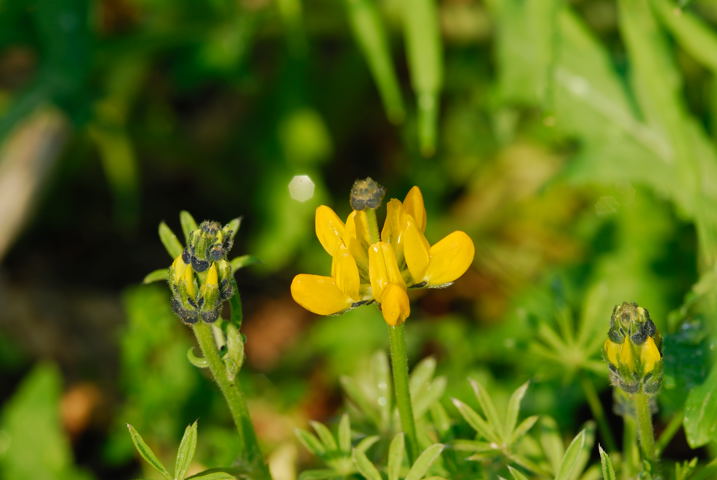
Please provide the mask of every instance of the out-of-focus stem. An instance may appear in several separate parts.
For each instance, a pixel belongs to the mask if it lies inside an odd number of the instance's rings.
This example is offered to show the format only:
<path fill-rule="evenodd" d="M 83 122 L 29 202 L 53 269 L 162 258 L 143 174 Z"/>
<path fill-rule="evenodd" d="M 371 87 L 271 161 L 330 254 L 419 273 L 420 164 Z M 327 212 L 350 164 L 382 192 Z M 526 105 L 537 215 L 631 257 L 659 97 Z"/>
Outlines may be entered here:
<path fill-rule="evenodd" d="M 416 430 L 410 394 L 408 375 L 408 368 L 406 346 L 404 332 L 404 324 L 402 323 L 397 325 L 388 327 L 389 331 L 391 359 L 392 370 L 395 396 L 400 418 L 402 430 L 406 436 L 408 444 L 408 450 L 411 463 L 417 458 L 418 452 L 418 447 Z"/>
<path fill-rule="evenodd" d="M 609 452 L 613 452 L 617 450 L 617 446 L 609 426 L 603 409 L 594 386 L 591 380 L 585 376 L 581 378 L 581 384 L 585 395 L 593 415 L 598 424 L 599 430 Z"/>

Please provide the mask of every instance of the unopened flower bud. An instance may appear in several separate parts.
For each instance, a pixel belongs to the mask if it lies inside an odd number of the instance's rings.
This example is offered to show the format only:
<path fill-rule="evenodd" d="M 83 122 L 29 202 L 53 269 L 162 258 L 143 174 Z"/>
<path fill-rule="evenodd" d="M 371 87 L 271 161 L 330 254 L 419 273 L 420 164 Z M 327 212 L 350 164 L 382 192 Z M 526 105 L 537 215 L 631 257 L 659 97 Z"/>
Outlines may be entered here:
<path fill-rule="evenodd" d="M 613 384 L 627 393 L 636 393 L 641 391 L 645 393 L 654 394 L 659 390 L 662 380 L 662 371 L 661 338 L 654 323 L 650 318 L 648 311 L 634 303 L 625 302 L 614 308 L 611 320 L 611 327 L 603 347 L 604 356 L 608 363 L 610 371 L 610 377 Z"/>
<path fill-rule="evenodd" d="M 356 180 L 353 185 L 350 194 L 350 204 L 352 209 L 360 211 L 361 210 L 378 208 L 381 204 L 386 192 L 384 187 L 379 184 L 368 176 L 366 179 Z"/>

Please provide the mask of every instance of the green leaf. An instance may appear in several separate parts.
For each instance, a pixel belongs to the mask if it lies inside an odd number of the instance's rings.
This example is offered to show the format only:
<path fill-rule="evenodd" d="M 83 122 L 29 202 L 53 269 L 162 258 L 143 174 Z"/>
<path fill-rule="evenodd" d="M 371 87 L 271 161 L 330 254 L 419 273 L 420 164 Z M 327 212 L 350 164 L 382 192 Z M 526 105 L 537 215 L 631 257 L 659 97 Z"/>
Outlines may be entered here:
<path fill-rule="evenodd" d="M 496 432 L 502 440 L 506 440 L 501 419 L 487 391 L 480 383 L 475 380 L 470 380 L 470 384 L 481 407 L 488 423 L 493 426 Z"/>
<path fill-rule="evenodd" d="M 523 474 L 519 471 L 511 466 L 508 466 L 509 471 L 511 474 L 513 478 L 513 480 L 528 480 L 528 478 Z"/>
<path fill-rule="evenodd" d="M 144 460 L 146 461 L 166 479 L 171 480 L 173 479 L 167 470 L 159 460 L 149 446 L 144 441 L 141 436 L 131 424 L 127 424 L 128 429 L 133 443 L 134 443 L 135 447 Z"/>
<path fill-rule="evenodd" d="M 343 452 L 349 453 L 351 450 L 351 426 L 350 419 L 348 414 L 344 414 L 341 419 L 339 423 L 338 432 L 338 442 L 340 450 Z"/>
<path fill-rule="evenodd" d="M 566 451 L 562 459 L 560 467 L 554 480 L 570 480 L 576 477 L 580 471 L 579 458 L 580 454 L 584 447 L 586 435 L 585 430 L 582 430 L 572 441 Z"/>
<path fill-rule="evenodd" d="M 238 470 L 234 468 L 212 468 L 198 473 L 186 478 L 185 480 L 234 480 L 238 478 L 245 478 L 240 476 L 240 474 Z"/>
<path fill-rule="evenodd" d="M 691 448 L 697 448 L 717 439 L 717 368 L 713 367 L 711 373 L 703 384 L 695 388 L 689 393 L 685 406 L 684 427 L 688 443 Z"/>
<path fill-rule="evenodd" d="M 327 451 L 334 451 L 338 450 L 338 447 L 336 441 L 328 428 L 323 424 L 319 422 L 314 421 L 310 421 L 310 424 L 316 432 Z"/>
<path fill-rule="evenodd" d="M 381 439 L 379 438 L 381 437 L 373 435 L 375 436 L 370 436 L 365 438 L 361 440 L 355 448 L 356 449 L 360 451 L 365 452 L 372 446 Z"/>
<path fill-rule="evenodd" d="M 409 471 L 404 480 L 421 480 L 440 455 L 444 448 L 444 445 L 440 444 L 433 444 L 424 450 L 419 456 Z"/>
<path fill-rule="evenodd" d="M 405 439 L 404 434 L 400 433 L 395 436 L 390 445 L 388 453 L 388 466 L 387 470 L 388 476 L 388 480 L 398 480 L 403 462 L 405 450 Z"/>
<path fill-rule="evenodd" d="M 428 357 L 420 362 L 413 370 L 410 376 L 410 391 L 412 396 L 415 396 L 430 384 L 434 374 L 436 366 L 436 360 L 432 357 Z"/>
<path fill-rule="evenodd" d="M 616 480 L 616 476 L 612 462 L 608 454 L 604 451 L 599 444 L 599 451 L 601 462 L 601 468 L 603 480 Z"/>
<path fill-rule="evenodd" d="M 196 448 L 197 438 L 197 421 L 186 427 L 185 431 L 179 446 L 176 459 L 174 472 L 175 480 L 183 480 L 194 456 Z"/>
<path fill-rule="evenodd" d="M 191 232 L 197 229 L 198 225 L 192 215 L 186 210 L 182 210 L 180 213 L 180 221 L 186 245 L 189 241 Z"/>
<path fill-rule="evenodd" d="M 352 457 L 355 465 L 360 474 L 364 476 L 368 480 L 383 480 L 379 472 L 366 456 L 364 452 L 354 448 Z"/>
<path fill-rule="evenodd" d="M 518 426 L 512 433 L 510 439 L 510 443 L 516 442 L 520 439 L 533 427 L 540 417 L 538 415 L 534 415 L 523 420 Z"/>
<path fill-rule="evenodd" d="M 379 92 L 387 116 L 392 123 L 400 123 L 405 115 L 405 110 L 399 84 L 391 58 L 391 52 L 384 25 L 375 0 L 345 0 L 350 23 L 354 36 L 366 60 Z"/>
<path fill-rule="evenodd" d="M 183 248 L 176 236 L 166 224 L 165 222 L 161 222 L 159 226 L 159 236 L 162 243 L 172 259 L 174 259 L 182 253 Z"/>
<path fill-rule="evenodd" d="M 492 426 L 487 423 L 483 418 L 470 407 L 457 399 L 452 400 L 459 412 L 470 426 L 482 437 L 496 443 L 500 440 L 497 435 Z"/>
<path fill-rule="evenodd" d="M 504 428 L 504 434 L 506 438 L 513 437 L 513 432 L 516 426 L 522 400 L 529 386 L 529 382 L 526 382 L 517 389 L 512 395 L 508 403 Z"/>
<path fill-rule="evenodd" d="M 545 415 L 541 420 L 539 427 L 539 438 L 540 444 L 554 472 L 558 471 L 565 451 L 562 439 L 557 425 L 554 419 Z"/>
<path fill-rule="evenodd" d="M 188 348 L 187 353 L 187 360 L 193 365 L 198 368 L 209 368 L 209 363 L 207 359 L 203 357 L 196 355 L 194 349 L 196 348 L 193 346 Z"/>
<path fill-rule="evenodd" d="M 338 474 L 334 470 L 324 469 L 318 469 L 314 470 L 309 470 L 301 472 L 299 476 L 299 480 L 330 480 L 335 479 L 346 478 L 343 476 Z"/>
<path fill-rule="evenodd" d="M 295 433 L 299 440 L 305 447 L 308 450 L 312 453 L 317 456 L 321 456 L 325 452 L 325 448 L 319 440 L 315 435 L 309 432 L 305 431 L 301 429 L 295 429 Z"/>
<path fill-rule="evenodd" d="M 259 259 L 252 255 L 243 255 L 238 257 L 233 258 L 230 262 L 232 273 L 236 273 L 240 269 L 259 263 Z"/>
<path fill-rule="evenodd" d="M 163 269 L 158 269 L 151 272 L 145 276 L 142 283 L 147 284 L 152 283 L 158 281 L 168 281 L 169 269 L 165 268 L 161 268 Z"/>

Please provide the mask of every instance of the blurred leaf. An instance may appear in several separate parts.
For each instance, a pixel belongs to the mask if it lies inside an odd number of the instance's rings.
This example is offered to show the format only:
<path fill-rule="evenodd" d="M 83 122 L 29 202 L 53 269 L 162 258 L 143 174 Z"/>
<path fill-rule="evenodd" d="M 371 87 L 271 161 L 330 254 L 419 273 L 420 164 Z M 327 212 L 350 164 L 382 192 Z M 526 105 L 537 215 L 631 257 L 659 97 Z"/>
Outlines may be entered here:
<path fill-rule="evenodd" d="M 299 476 L 299 480 L 338 480 L 344 476 L 338 475 L 334 470 L 326 469 L 323 470 L 310 470 L 302 471 Z"/>
<path fill-rule="evenodd" d="M 309 432 L 300 429 L 296 429 L 295 433 L 297 437 L 304 447 L 316 456 L 320 456 L 326 451 L 323 445 L 315 435 Z"/>
<path fill-rule="evenodd" d="M 159 269 L 153 271 L 146 275 L 142 282 L 143 284 L 147 284 L 152 283 L 158 281 L 168 281 L 169 270 L 167 268 L 163 268 Z"/>
<path fill-rule="evenodd" d="M 131 424 L 126 424 L 133 442 L 138 452 L 144 460 L 148 463 L 167 480 L 172 480 L 172 477 L 167 470 L 156 456 L 152 450 L 145 442 L 141 436 Z"/>
<path fill-rule="evenodd" d="M 162 243 L 170 256 L 173 260 L 182 253 L 183 249 L 182 245 L 179 241 L 176 236 L 172 231 L 166 224 L 165 222 L 161 222 L 159 226 L 159 236 Z"/>
<path fill-rule="evenodd" d="M 344 414 L 341 418 L 338 429 L 338 439 L 339 449 L 344 452 L 351 452 L 351 427 L 350 418 L 348 414 Z"/>
<path fill-rule="evenodd" d="M 513 480 L 528 480 L 528 478 L 519 471 L 514 468 L 510 466 L 508 466 L 509 471 L 511 474 L 513 478 Z"/>
<path fill-rule="evenodd" d="M 194 456 L 197 442 L 197 421 L 186 427 L 185 432 L 180 443 L 177 453 L 174 474 L 175 480 L 183 480 Z"/>
<path fill-rule="evenodd" d="M 601 469 L 604 480 L 616 480 L 616 476 L 612 462 L 610 458 L 606 452 L 599 445 L 599 451 L 601 462 Z"/>
<path fill-rule="evenodd" d="M 659 15 L 660 19 L 675 37 L 678 42 L 687 52 L 713 72 L 717 74 L 717 33 L 699 16 L 681 9 L 670 0 L 651 0 Z"/>
<path fill-rule="evenodd" d="M 180 221 L 185 241 L 185 244 L 188 244 L 190 239 L 190 235 L 192 231 L 197 230 L 198 226 L 193 216 L 187 210 L 181 210 L 180 213 Z"/>
<path fill-rule="evenodd" d="M 256 264 L 260 262 L 258 258 L 252 255 L 243 255 L 238 257 L 233 258 L 230 262 L 232 271 L 232 273 L 236 273 L 240 269 Z"/>
<path fill-rule="evenodd" d="M 440 444 L 433 444 L 424 450 L 419 456 L 409 471 L 404 480 L 421 480 L 425 475 L 436 460 L 437 460 L 444 448 L 444 445 Z"/>
<path fill-rule="evenodd" d="M 382 480 L 381 475 L 376 468 L 370 461 L 366 456 L 364 452 L 354 448 L 353 453 L 353 457 L 355 465 L 359 472 L 368 480 Z"/>
<path fill-rule="evenodd" d="M 388 464 L 387 468 L 388 480 L 398 480 L 402 467 L 405 450 L 405 441 L 403 433 L 398 433 L 393 439 L 389 447 L 388 456 Z"/>
<path fill-rule="evenodd" d="M 697 448 L 713 441 L 717 440 L 717 368 L 712 368 L 712 371 L 703 384 L 696 387 L 690 391 L 685 405 L 684 426 L 688 443 L 691 448 Z"/>
<path fill-rule="evenodd" d="M 3 454 L 0 458 L 0 477 L 10 479 L 58 480 L 78 480 L 91 478 L 87 474 L 75 469 L 72 464 L 72 456 L 69 442 L 63 434 L 59 412 L 61 385 L 62 379 L 57 368 L 49 364 L 40 364 L 35 367 L 22 382 L 16 392 L 4 406 L 0 426 L 6 439 Z"/>
<path fill-rule="evenodd" d="M 233 480 L 241 477 L 237 475 L 230 473 L 234 469 L 224 469 L 215 468 L 203 471 L 186 478 L 186 480 Z"/>
<path fill-rule="evenodd" d="M 556 476 L 555 480 L 570 480 L 576 478 L 582 469 L 582 468 L 579 462 L 580 452 L 584 449 L 586 437 L 584 429 L 573 439 L 565 453 L 561 462 L 561 464 Z"/>
<path fill-rule="evenodd" d="M 403 119 L 405 112 L 402 96 L 391 58 L 391 53 L 384 25 L 377 7 L 375 0 L 345 0 L 349 19 L 354 36 L 369 66 L 372 75 L 377 86 L 388 118 L 392 123 L 400 123 Z"/>

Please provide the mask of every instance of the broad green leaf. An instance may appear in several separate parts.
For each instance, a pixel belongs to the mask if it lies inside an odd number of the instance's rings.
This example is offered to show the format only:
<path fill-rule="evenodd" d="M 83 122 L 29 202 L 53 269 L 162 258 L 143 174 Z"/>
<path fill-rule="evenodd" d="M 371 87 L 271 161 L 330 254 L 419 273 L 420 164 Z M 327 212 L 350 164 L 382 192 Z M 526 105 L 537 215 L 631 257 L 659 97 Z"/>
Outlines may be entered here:
<path fill-rule="evenodd" d="M 299 440 L 305 447 L 308 450 L 316 456 L 320 456 L 325 453 L 325 449 L 323 445 L 315 435 L 309 432 L 305 431 L 301 429 L 295 429 L 295 433 Z"/>
<path fill-rule="evenodd" d="M 327 427 L 323 424 L 315 421 L 311 421 L 310 424 L 316 432 L 327 451 L 336 451 L 338 448 L 336 441 L 331 433 Z"/>
<path fill-rule="evenodd" d="M 175 480 L 183 480 L 194 456 L 196 448 L 197 438 L 197 421 L 186 427 L 185 431 L 180 443 L 177 453 L 175 465 L 174 476 Z"/>
<path fill-rule="evenodd" d="M 500 441 L 492 426 L 487 423 L 484 419 L 469 406 L 456 399 L 452 399 L 454 404 L 468 424 L 483 438 L 496 443 Z"/>
<path fill-rule="evenodd" d="M 684 426 L 688 443 L 691 448 L 697 448 L 713 441 L 717 440 L 717 368 L 713 368 L 710 374 L 703 384 L 693 389 L 689 394 L 685 405 Z"/>
<path fill-rule="evenodd" d="M 560 467 L 554 480 L 570 480 L 575 478 L 579 474 L 581 469 L 579 456 L 584 447 L 586 437 L 585 430 L 582 430 L 572 441 L 568 447 L 562 459 Z"/>
<path fill-rule="evenodd" d="M 351 451 L 351 426 L 350 419 L 348 414 L 344 414 L 341 419 L 339 424 L 338 431 L 338 442 L 340 450 L 347 453 Z"/>
<path fill-rule="evenodd" d="M 388 480 L 398 480 L 403 462 L 405 447 L 405 441 L 404 434 L 400 433 L 395 436 L 390 445 L 388 453 L 388 466 L 387 470 L 388 476 Z"/>
<path fill-rule="evenodd" d="M 604 451 L 599 444 L 599 451 L 601 462 L 601 468 L 603 480 L 616 480 L 616 476 L 612 462 L 608 454 Z"/>
<path fill-rule="evenodd" d="M 504 435 L 507 437 L 511 437 L 516 426 L 522 400 L 529 386 L 529 382 L 526 382 L 517 389 L 512 395 L 508 403 L 504 428 Z"/>
<path fill-rule="evenodd" d="M 161 222 L 159 226 L 159 236 L 161 241 L 171 258 L 173 259 L 182 254 L 183 248 L 176 236 L 166 224 L 165 222 Z"/>
<path fill-rule="evenodd" d="M 149 446 L 144 441 L 141 436 L 131 424 L 127 424 L 128 429 L 133 443 L 134 443 L 135 447 L 144 460 L 148 463 L 166 479 L 171 480 L 172 477 L 164 466 L 159 460 Z"/>
<path fill-rule="evenodd" d="M 444 445 L 440 444 L 433 444 L 424 450 L 419 456 L 409 471 L 404 480 L 421 480 L 425 475 L 444 449 Z"/>
<path fill-rule="evenodd" d="M 360 474 L 364 476 L 368 480 L 383 480 L 379 472 L 366 456 L 364 452 L 354 448 L 353 453 L 353 460 L 356 467 Z"/>
<path fill-rule="evenodd" d="M 142 283 L 147 284 L 152 283 L 158 281 L 167 281 L 168 279 L 169 270 L 166 268 L 161 268 L 163 269 L 158 269 L 151 272 L 145 276 Z"/>
<path fill-rule="evenodd" d="M 377 86 L 388 118 L 394 123 L 401 123 L 405 114 L 405 110 L 399 84 L 391 58 L 391 52 L 384 25 L 375 0 L 345 0 L 348 15 L 353 34 L 368 64 L 372 75 Z"/>
<path fill-rule="evenodd" d="M 180 213 L 180 221 L 185 241 L 188 245 L 189 241 L 191 232 L 197 229 L 198 225 L 192 215 L 186 210 L 182 210 Z"/>

